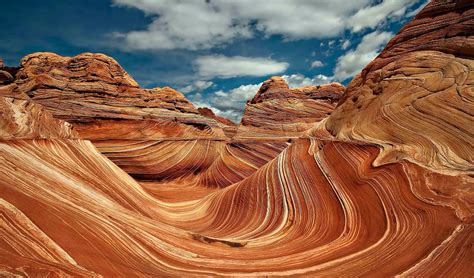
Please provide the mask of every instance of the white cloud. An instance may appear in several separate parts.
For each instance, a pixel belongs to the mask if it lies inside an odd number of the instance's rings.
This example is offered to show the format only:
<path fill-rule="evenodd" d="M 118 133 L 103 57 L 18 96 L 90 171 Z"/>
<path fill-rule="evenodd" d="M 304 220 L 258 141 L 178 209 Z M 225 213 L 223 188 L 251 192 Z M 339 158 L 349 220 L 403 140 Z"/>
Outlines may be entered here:
<path fill-rule="evenodd" d="M 279 62 L 268 58 L 250 57 L 245 57 L 239 56 L 229 57 L 221 55 L 210 55 L 208 56 L 202 56 L 197 58 L 194 62 L 198 72 L 198 75 L 204 78 L 211 78 L 215 77 L 224 78 L 228 78 L 240 76 L 262 76 L 280 73 L 284 71 L 288 68 L 289 64 L 285 62 Z"/>
<path fill-rule="evenodd" d="M 323 62 L 318 60 L 316 60 L 311 63 L 311 68 L 315 68 L 324 66 Z"/>
<path fill-rule="evenodd" d="M 348 40 L 344 40 L 341 46 L 343 50 L 347 49 L 350 45 L 352 43 Z"/>
<path fill-rule="evenodd" d="M 375 28 L 380 24 L 384 22 L 393 18 L 400 17 L 406 13 L 406 9 L 414 4 L 420 0 L 385 0 L 377 5 L 365 7 L 366 8 L 361 9 L 351 17 L 349 17 L 348 24 L 354 32 L 358 32 L 365 28 Z"/>
<path fill-rule="evenodd" d="M 214 84 L 212 81 L 198 80 L 196 81 L 195 81 L 191 84 L 184 87 L 178 89 L 178 91 L 179 91 L 185 94 L 192 92 L 198 91 L 202 91 L 210 87 Z"/>
<path fill-rule="evenodd" d="M 192 50 L 205 49 L 231 42 L 236 39 L 249 38 L 260 32 L 267 36 L 276 35 L 283 35 L 287 40 L 317 38 L 328 38 L 335 37 L 349 28 L 347 20 L 360 9 L 370 4 L 370 0 L 349 1 L 345 0 L 297 0 L 293 1 L 281 0 L 273 0 L 270 5 L 267 0 L 246 0 L 232 1 L 222 0 L 200 1 L 150 0 L 113 0 L 114 6 L 135 8 L 141 10 L 153 20 L 145 29 L 115 34 L 116 38 L 124 39 L 125 44 L 120 44 L 119 47 L 144 50 L 151 49 L 188 49 Z"/>
<path fill-rule="evenodd" d="M 283 75 L 282 78 L 284 78 L 288 84 L 290 88 L 295 88 L 307 86 L 315 86 L 325 84 L 330 82 L 330 77 L 320 74 L 312 78 L 307 77 L 301 74 L 294 74 L 290 75 Z"/>
<path fill-rule="evenodd" d="M 260 87 L 262 83 L 256 84 L 242 85 L 236 88 L 230 90 L 226 92 L 222 90 L 220 90 L 208 95 L 204 99 L 201 94 L 198 93 L 190 96 L 190 100 L 198 107 L 207 107 L 213 110 L 215 114 L 224 117 L 228 118 L 232 120 L 237 123 L 239 122 L 243 114 L 245 107 L 246 101 L 254 96 Z"/>
<path fill-rule="evenodd" d="M 376 57 L 381 49 L 388 41 L 393 35 L 393 33 L 387 32 L 383 32 L 375 31 L 364 36 L 361 42 L 356 49 L 346 52 L 343 56 L 339 57 L 334 71 L 334 79 L 337 80 L 342 81 L 357 74 L 370 62 Z"/>

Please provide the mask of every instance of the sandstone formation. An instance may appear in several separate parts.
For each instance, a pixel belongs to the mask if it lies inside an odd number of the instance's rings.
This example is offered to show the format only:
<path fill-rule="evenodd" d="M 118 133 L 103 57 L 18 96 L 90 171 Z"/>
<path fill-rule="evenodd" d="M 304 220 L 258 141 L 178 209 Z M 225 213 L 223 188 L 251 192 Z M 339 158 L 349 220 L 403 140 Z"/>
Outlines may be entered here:
<path fill-rule="evenodd" d="M 15 83 L 10 85 L 0 86 L 0 140 L 13 139 L 55 138 L 76 138 L 77 134 L 72 129 L 71 124 L 55 118 L 39 104 L 33 102 L 27 95 L 17 92 Z"/>
<path fill-rule="evenodd" d="M 474 159 L 474 106 L 474 35 L 474 4 L 470 1 L 433 1 L 402 29 L 387 45 L 380 55 L 366 67 L 349 85 L 343 98 L 334 112 L 321 126 L 338 139 L 374 143 L 383 146 L 383 154 L 375 161 L 376 166 L 407 159 L 437 171 L 454 174 L 458 172 L 474 173 L 473 163 Z"/>
<path fill-rule="evenodd" d="M 71 59 L 49 54 L 37 54 L 25 59 L 13 82 L 0 87 L 0 276 L 157 277 L 249 276 L 344 277 L 474 277 L 474 216 L 473 141 L 472 122 L 474 93 L 473 74 L 474 5 L 467 1 L 436 0 L 429 4 L 390 41 L 384 51 L 351 82 L 341 98 L 342 88 L 336 84 L 291 90 L 278 78 L 270 79 L 247 105 L 245 118 L 233 138 L 224 135 L 223 123 L 205 111 L 201 113 L 171 89 L 142 90 L 111 58 L 96 54 L 78 55 L 89 62 L 68 68 Z M 108 70 L 96 72 L 100 77 L 90 74 L 105 64 Z M 92 69 L 74 71 L 84 66 Z"/>
<path fill-rule="evenodd" d="M 0 85 L 5 85 L 13 82 L 15 74 L 16 74 L 17 68 L 5 66 L 2 59 L 0 57 Z"/>
<path fill-rule="evenodd" d="M 343 93 L 345 88 L 340 83 L 334 83 L 318 86 L 310 86 L 294 89 L 290 89 L 288 85 L 284 79 L 280 77 L 274 77 L 264 82 L 254 98 L 247 103 L 243 117 L 237 133 L 237 138 L 250 138 L 255 139 L 268 137 L 273 138 L 277 137 L 284 138 L 297 138 L 305 131 L 312 127 L 316 123 L 327 117 L 332 112 Z"/>
<path fill-rule="evenodd" d="M 228 119 L 215 115 L 213 111 L 210 109 L 206 107 L 200 107 L 199 109 L 198 107 L 198 112 L 202 115 L 206 117 L 214 119 L 217 121 L 229 126 L 235 126 L 235 123 Z"/>
<path fill-rule="evenodd" d="M 215 115 L 213 111 L 210 109 L 206 107 L 201 107 L 197 109 L 199 113 L 204 116 L 215 120 L 223 124 L 228 127 L 223 127 L 225 135 L 230 138 L 234 136 L 237 130 L 237 127 L 235 123 L 228 119 Z"/>
<path fill-rule="evenodd" d="M 126 73 L 120 65 L 112 58 L 102 54 L 85 53 L 74 57 L 64 57 L 51 53 L 34 53 L 23 58 L 15 81 L 22 93 L 26 94 L 37 103 L 41 104 L 57 118 L 65 120 L 73 124 L 84 139 L 93 139 L 98 134 L 103 137 L 107 134 L 114 138 L 118 138 L 114 130 L 122 130 L 121 139 L 144 139 L 143 132 L 147 132 L 150 127 L 151 133 L 160 138 L 181 137 L 185 134 L 190 138 L 201 137 L 212 138 L 223 137 L 222 124 L 214 120 L 200 116 L 196 108 L 180 93 L 168 87 L 163 88 L 145 89 L 140 88 L 134 79 Z M 145 120 L 149 122 L 149 126 L 145 125 L 136 128 L 134 124 L 137 120 L 141 121 Z"/>

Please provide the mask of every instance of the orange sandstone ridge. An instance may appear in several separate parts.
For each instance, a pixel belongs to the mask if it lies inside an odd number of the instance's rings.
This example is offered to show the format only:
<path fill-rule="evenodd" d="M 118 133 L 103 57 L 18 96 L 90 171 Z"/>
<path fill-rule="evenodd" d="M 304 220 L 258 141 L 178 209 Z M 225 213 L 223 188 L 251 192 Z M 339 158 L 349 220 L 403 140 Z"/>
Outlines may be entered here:
<path fill-rule="evenodd" d="M 232 139 L 225 135 L 224 123 L 217 120 L 207 111 L 200 112 L 180 94 L 171 89 L 142 90 L 114 60 L 101 54 L 83 54 L 70 58 L 41 53 L 25 57 L 19 70 L 0 86 L 0 246 L 0 273 L 5 276 L 79 276 L 83 277 L 138 276 L 271 276 L 332 277 L 349 276 L 474 277 L 474 189 L 472 151 L 473 77 L 474 6 L 468 1 L 438 1 L 430 3 L 392 39 L 382 53 L 351 82 L 346 90 L 335 84 L 312 88 L 291 89 L 279 78 L 270 79 L 247 105 L 245 118 Z M 325 107 L 323 114 L 317 107 Z"/>
<path fill-rule="evenodd" d="M 244 114 L 236 136 L 238 138 L 250 138 L 254 139 L 263 138 L 297 138 L 316 123 L 327 117 L 334 109 L 339 99 L 342 97 L 345 87 L 338 83 L 334 83 L 318 86 L 310 86 L 294 89 L 290 89 L 284 79 L 280 77 L 274 77 L 262 83 L 261 87 L 253 99 L 247 102 Z"/>

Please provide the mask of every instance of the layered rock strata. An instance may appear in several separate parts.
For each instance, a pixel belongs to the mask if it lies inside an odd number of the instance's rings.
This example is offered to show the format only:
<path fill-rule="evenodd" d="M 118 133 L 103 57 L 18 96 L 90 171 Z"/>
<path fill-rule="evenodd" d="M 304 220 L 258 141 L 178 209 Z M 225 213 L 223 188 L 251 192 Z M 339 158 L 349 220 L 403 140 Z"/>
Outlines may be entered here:
<path fill-rule="evenodd" d="M 236 138 L 242 138 L 263 139 L 267 137 L 274 138 L 297 138 L 305 131 L 312 127 L 316 123 L 330 115 L 344 92 L 345 87 L 338 83 L 334 83 L 318 86 L 310 86 L 294 89 L 290 89 L 284 79 L 280 77 L 274 77 L 264 82 L 254 98 L 247 102 L 242 120 L 237 133 Z"/>
<path fill-rule="evenodd" d="M 327 276 L 473 277 L 474 273 L 474 188 L 470 125 L 474 110 L 472 106 L 472 71 L 473 5 L 468 1 L 437 1 L 430 3 L 390 41 L 385 50 L 354 79 L 330 116 L 318 123 L 300 138 L 278 141 L 287 148 L 270 156 L 272 147 L 259 140 L 227 143 L 221 140 L 199 140 L 208 147 L 172 136 L 168 141 L 178 142 L 181 147 L 172 146 L 157 137 L 150 153 L 141 143 L 126 145 L 130 157 L 145 149 L 141 155 L 168 180 L 157 187 L 151 182 L 139 183 L 99 151 L 114 153 L 114 147 L 76 138 L 70 124 L 52 117 L 55 113 L 24 94 L 17 94 L 16 83 L 0 87 L 2 115 L 0 122 L 0 274 L 6 276 L 170 276 L 174 277 L 231 276 L 289 276 L 304 277 Z M 193 177 L 176 174 L 179 170 L 206 164 L 207 170 Z M 259 93 L 256 104 L 272 100 Z M 215 161 L 196 157 L 205 152 Z M 268 129 L 260 128 L 255 134 L 265 134 Z"/>

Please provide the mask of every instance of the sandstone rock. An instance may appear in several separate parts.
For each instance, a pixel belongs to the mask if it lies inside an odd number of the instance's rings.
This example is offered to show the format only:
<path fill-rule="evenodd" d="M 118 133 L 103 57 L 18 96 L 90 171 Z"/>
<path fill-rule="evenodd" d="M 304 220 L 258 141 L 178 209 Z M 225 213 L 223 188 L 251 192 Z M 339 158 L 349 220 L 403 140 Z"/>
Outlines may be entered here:
<path fill-rule="evenodd" d="M 157 107 L 140 106 L 144 98 L 130 79 L 118 69 L 96 81 L 76 82 L 69 76 L 63 79 L 77 89 L 63 88 L 69 115 L 49 102 L 47 95 L 62 103 L 57 92 L 39 91 L 46 84 L 61 84 L 62 76 L 50 82 L 55 69 L 63 69 L 62 61 L 49 72 L 31 76 L 0 88 L 0 107 L 7 116 L 0 118 L 0 134 L 7 134 L 0 142 L 0 274 L 6 276 L 84 276 L 89 277 L 144 276 L 199 277 L 203 276 L 390 277 L 472 277 L 474 252 L 474 184 L 471 172 L 473 96 L 471 43 L 473 5 L 468 1 L 448 1 L 434 0 L 388 44 L 387 48 L 352 81 L 341 100 L 337 100 L 344 89 L 337 85 L 291 90 L 277 78 L 269 82 L 247 106 L 246 119 L 239 128 L 248 136 L 229 139 L 213 132 L 223 123 L 200 115 L 192 107 L 177 109 L 177 103 L 187 103 L 172 89 L 159 89 L 159 96 L 148 96 Z M 49 112 L 71 120 L 82 136 L 94 138 L 93 142 L 61 136 L 65 123 L 52 118 Z M 84 107 L 76 114 L 67 95 L 73 95 Z M 153 181 L 136 181 L 122 169 L 141 179 L 153 174 Z M 288 132 L 299 121 L 305 123 L 299 132 Z M 188 124 L 188 114 L 196 114 L 199 120 Z M 157 109 L 172 111 L 167 115 L 153 114 Z M 327 118 L 321 114 L 322 107 L 333 113 Z M 86 94 L 76 88 L 86 88 L 96 82 Z M 315 127 L 304 133 L 312 118 Z M 50 106 L 46 112 L 36 100 Z M 119 93 L 124 93 L 128 100 L 121 101 Z M 181 115 L 172 122 L 169 115 Z M 30 81 L 36 89 L 27 89 Z M 93 106 L 94 101 L 107 105 Z M 196 134 L 207 134 L 197 139 Z M 278 130 L 277 121 L 283 122 Z"/>
<path fill-rule="evenodd" d="M 76 138 L 77 134 L 72 129 L 71 124 L 55 118 L 39 104 L 35 103 L 27 96 L 18 91 L 15 84 L 11 84 L 7 86 L 0 86 L 0 140 L 13 139 L 30 139 L 53 138 Z"/>
<path fill-rule="evenodd" d="M 12 83 L 14 79 L 13 75 L 9 72 L 12 71 L 11 68 L 5 66 L 2 59 L 0 57 L 0 86 Z"/>
<path fill-rule="evenodd" d="M 212 110 L 206 107 L 200 107 L 199 109 L 198 107 L 198 112 L 202 115 L 206 117 L 214 119 L 226 125 L 231 126 L 235 126 L 236 124 L 230 120 L 216 115 L 214 113 Z"/>
<path fill-rule="evenodd" d="M 407 159 L 434 170 L 453 174 L 466 172 L 473 174 L 474 148 L 474 127 L 473 123 L 474 105 L 474 15 L 473 3 L 469 1 L 432 1 L 392 39 L 378 57 L 368 65 L 349 85 L 344 96 L 333 113 L 321 126 L 340 140 L 353 140 L 382 145 L 384 150 L 374 164 L 379 165 Z"/>
<path fill-rule="evenodd" d="M 237 131 L 237 127 L 235 123 L 228 119 L 215 115 L 213 111 L 210 109 L 206 107 L 200 107 L 199 109 L 198 107 L 198 112 L 205 117 L 213 119 L 225 125 L 225 127 L 223 127 L 224 132 L 227 137 L 231 138 L 235 135 Z"/>
<path fill-rule="evenodd" d="M 176 129 L 186 129 L 189 137 L 215 137 L 224 136 L 219 122 L 200 116 L 196 108 L 180 93 L 168 87 L 149 89 L 141 89 L 133 78 L 112 58 L 102 54 L 84 53 L 74 57 L 64 57 L 51 53 L 34 53 L 22 58 L 20 69 L 16 76 L 16 81 L 21 91 L 29 96 L 37 103 L 41 104 L 57 118 L 65 120 L 77 126 L 85 139 L 94 139 L 88 137 L 87 126 L 95 123 L 95 132 L 99 132 L 96 127 L 105 125 L 100 122 L 106 120 L 109 125 L 113 120 L 124 129 L 124 120 L 151 120 L 161 122 L 178 123 Z M 134 130 L 133 121 L 128 126 L 131 134 L 139 133 Z M 207 129 L 203 134 L 202 129 Z"/>
<path fill-rule="evenodd" d="M 345 87 L 338 83 L 334 83 L 318 86 L 310 86 L 294 89 L 290 89 L 284 79 L 280 77 L 274 77 L 264 82 L 254 98 L 247 103 L 243 117 L 237 133 L 236 138 L 266 138 L 264 137 L 296 138 L 310 128 L 316 123 L 330 115 L 344 92 Z"/>

